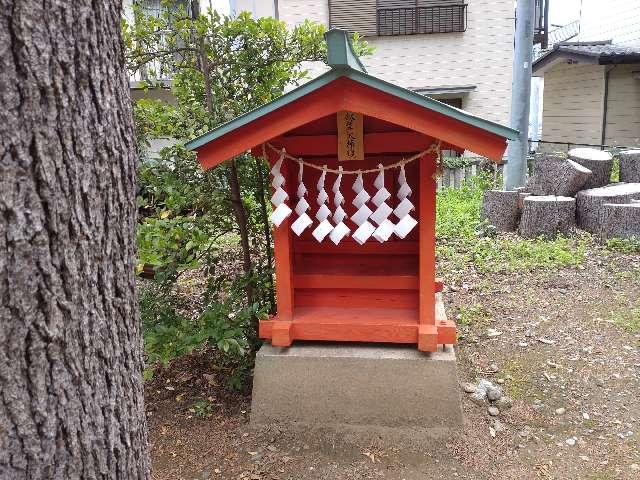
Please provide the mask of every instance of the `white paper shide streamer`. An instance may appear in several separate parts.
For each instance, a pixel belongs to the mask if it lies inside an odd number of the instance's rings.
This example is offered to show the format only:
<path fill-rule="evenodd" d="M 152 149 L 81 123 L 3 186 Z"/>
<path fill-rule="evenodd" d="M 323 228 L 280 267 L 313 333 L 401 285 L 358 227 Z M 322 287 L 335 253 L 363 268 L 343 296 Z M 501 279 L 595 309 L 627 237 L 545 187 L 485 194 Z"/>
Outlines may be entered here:
<path fill-rule="evenodd" d="M 272 175 L 273 179 L 271 183 L 275 190 L 271 198 L 274 209 L 271 215 L 271 220 L 277 228 L 292 212 L 291 208 L 285 203 L 289 196 L 285 189 L 283 188 L 285 184 L 285 177 L 282 175 L 281 170 L 282 163 L 284 159 L 285 152 L 283 151 L 279 158 L 270 171 Z"/>
<path fill-rule="evenodd" d="M 342 207 L 344 201 L 344 197 L 340 191 L 342 176 L 341 172 L 337 177 L 332 188 L 332 192 L 334 193 L 334 203 L 335 209 L 332 217 L 336 225 L 330 233 L 330 240 L 337 245 L 344 237 L 350 233 L 350 230 L 343 221 L 346 216 L 346 213 Z M 342 167 L 339 167 L 339 171 L 342 172 Z"/>
<path fill-rule="evenodd" d="M 303 181 L 303 170 L 304 166 L 301 162 L 299 165 L 297 196 L 299 200 L 294 210 L 299 217 L 292 223 L 291 228 L 297 236 L 300 236 L 305 229 L 312 225 L 313 221 L 306 212 L 310 207 L 310 206 L 305 197 L 308 191 Z"/>
<path fill-rule="evenodd" d="M 317 186 L 318 194 L 316 198 L 316 202 L 319 207 L 316 213 L 316 219 L 321 223 L 313 230 L 312 234 L 317 241 L 320 242 L 333 230 L 333 226 L 327 218 L 332 214 L 326 203 L 329 197 L 324 187 L 326 176 L 326 170 L 323 170 L 318 181 Z"/>
<path fill-rule="evenodd" d="M 376 173 L 372 170 L 358 171 L 343 171 L 343 167 L 339 165 L 338 170 L 330 170 L 324 164 L 316 186 L 317 190 L 315 201 L 318 207 L 315 216 L 318 224 L 312 231 L 313 236 L 319 243 L 328 237 L 336 246 L 349 235 L 361 246 L 372 237 L 381 243 L 385 242 L 394 234 L 403 240 L 419 222 L 410 215 L 416 208 L 409 199 L 413 192 L 406 179 L 405 161 L 386 167 L 379 163 L 374 184 L 376 192 L 372 197 L 364 187 L 363 173 Z M 279 158 L 270 170 L 274 192 L 271 198 L 274 209 L 271 215 L 272 221 L 277 228 L 293 211 L 287 203 L 289 196 L 285 188 L 286 179 L 281 171 L 283 159 L 290 158 L 283 149 Z M 300 159 L 295 159 L 299 166 L 295 209 L 296 219 L 291 224 L 291 229 L 298 236 L 314 224 L 314 219 L 310 216 L 309 191 L 303 180 L 304 165 L 309 164 Z M 353 233 L 346 222 L 348 215 L 344 208 L 345 198 L 341 191 L 343 175 L 357 175 L 352 187 L 355 195 L 351 202 L 357 211 L 349 218 L 357 227 Z M 394 209 L 386 202 L 393 196 L 385 187 L 385 170 L 391 168 L 399 168 L 398 181 L 397 204 Z M 328 171 L 337 175 L 331 189 L 332 201 L 325 188 L 326 176 Z M 398 219 L 397 224 L 392 221 L 393 217 Z M 312 168 L 321 168 L 311 164 Z"/>
<path fill-rule="evenodd" d="M 351 237 L 362 246 L 371 236 L 375 230 L 375 228 L 368 220 L 370 216 L 373 212 L 366 204 L 371 197 L 364 188 L 363 175 L 359 172 L 352 187 L 355 194 L 356 194 L 352 203 L 357 210 L 351 219 L 358 227 Z"/>
<path fill-rule="evenodd" d="M 414 210 L 414 206 L 408 198 L 412 192 L 406 180 L 404 165 L 401 165 L 398 180 L 399 187 L 396 195 L 399 201 L 398 205 L 393 212 L 395 216 L 399 219 L 398 223 L 394 226 L 394 234 L 399 238 L 404 239 L 418 223 L 415 219 L 410 216 L 410 211 Z"/>
<path fill-rule="evenodd" d="M 371 214 L 370 218 L 378 226 L 373 233 L 373 237 L 381 243 L 388 240 L 394 230 L 394 224 L 388 218 L 394 210 L 385 202 L 391 197 L 391 193 L 384 187 L 384 173 L 383 164 L 378 164 L 379 172 L 374 182 L 374 186 L 378 189 L 375 195 L 371 200 L 377 209 Z"/>

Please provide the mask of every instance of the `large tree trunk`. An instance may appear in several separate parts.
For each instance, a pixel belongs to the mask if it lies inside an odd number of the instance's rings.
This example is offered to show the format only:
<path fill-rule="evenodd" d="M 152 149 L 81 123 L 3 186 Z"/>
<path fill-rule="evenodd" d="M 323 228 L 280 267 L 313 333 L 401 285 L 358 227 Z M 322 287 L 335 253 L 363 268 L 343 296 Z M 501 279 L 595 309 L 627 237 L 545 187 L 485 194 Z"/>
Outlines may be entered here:
<path fill-rule="evenodd" d="M 1 1 L 0 50 L 0 320 L 0 479 L 144 479 L 150 475 L 143 401 L 141 336 L 136 306 L 134 268 L 135 244 L 135 148 L 129 96 L 120 34 L 121 0 L 29 2 L 25 0 Z"/>

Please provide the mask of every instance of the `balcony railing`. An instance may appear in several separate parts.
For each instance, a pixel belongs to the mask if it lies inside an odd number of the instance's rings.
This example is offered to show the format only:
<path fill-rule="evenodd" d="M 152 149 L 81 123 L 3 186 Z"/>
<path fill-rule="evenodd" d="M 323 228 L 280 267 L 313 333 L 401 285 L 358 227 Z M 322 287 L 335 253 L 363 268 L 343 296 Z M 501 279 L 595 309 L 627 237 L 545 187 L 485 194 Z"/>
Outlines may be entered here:
<path fill-rule="evenodd" d="M 467 21 L 466 4 L 450 4 L 452 5 L 420 6 L 405 8 L 381 8 L 377 10 L 377 28 L 379 36 L 443 33 L 464 32 L 467 28 Z"/>

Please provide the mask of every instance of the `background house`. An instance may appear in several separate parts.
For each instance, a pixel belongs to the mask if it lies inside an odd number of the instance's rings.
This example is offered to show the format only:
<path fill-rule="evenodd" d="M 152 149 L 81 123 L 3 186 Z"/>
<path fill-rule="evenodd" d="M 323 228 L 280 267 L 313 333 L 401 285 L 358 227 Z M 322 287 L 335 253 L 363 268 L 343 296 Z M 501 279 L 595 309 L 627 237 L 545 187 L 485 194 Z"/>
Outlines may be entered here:
<path fill-rule="evenodd" d="M 318 21 L 329 27 L 336 27 L 360 33 L 376 49 L 373 55 L 363 58 L 363 62 L 373 75 L 503 124 L 509 122 L 514 23 L 514 0 L 355 0 L 277 0 L 279 18 L 292 26 L 307 19 Z"/>
<path fill-rule="evenodd" d="M 625 46 L 606 41 L 596 42 L 576 42 L 559 44 L 549 53 L 536 61 L 533 66 L 533 75 L 545 78 L 543 108 L 542 140 L 540 150 L 555 150 L 568 148 L 565 144 L 573 144 L 619 146 L 640 146 L 640 46 Z"/>
<path fill-rule="evenodd" d="M 625 0 L 612 0 L 605 2 L 594 0 L 583 0 L 578 30 L 570 41 L 554 44 L 533 63 L 533 77 L 544 78 L 544 91 L 542 117 L 542 134 L 539 151 L 566 150 L 569 144 L 575 144 L 637 147 L 640 143 L 640 11 L 636 2 Z"/>

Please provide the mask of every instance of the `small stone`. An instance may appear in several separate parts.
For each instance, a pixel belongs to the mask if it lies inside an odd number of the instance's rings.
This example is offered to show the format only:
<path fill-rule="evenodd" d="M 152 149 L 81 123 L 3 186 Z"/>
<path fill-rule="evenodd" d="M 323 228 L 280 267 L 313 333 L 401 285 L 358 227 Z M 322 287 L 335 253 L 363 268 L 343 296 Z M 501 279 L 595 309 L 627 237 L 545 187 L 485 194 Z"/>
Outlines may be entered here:
<path fill-rule="evenodd" d="M 630 465 L 630 469 L 635 471 L 639 471 L 640 469 L 640 465 L 635 463 L 634 463 Z"/>
<path fill-rule="evenodd" d="M 570 446 L 574 446 L 576 444 L 576 440 L 575 437 L 571 437 L 573 438 L 568 438 L 565 442 L 566 444 Z"/>
<path fill-rule="evenodd" d="M 490 381 L 483 378 L 478 383 L 478 388 L 485 390 L 488 388 L 493 386 L 493 382 L 492 384 Z"/>
<path fill-rule="evenodd" d="M 501 378 L 499 378 L 495 381 L 499 384 L 504 384 L 505 380 Z"/>
<path fill-rule="evenodd" d="M 461 386 L 464 392 L 468 393 L 472 393 L 476 391 L 476 386 L 471 383 L 467 382 L 465 382 L 461 384 Z"/>
<path fill-rule="evenodd" d="M 528 438 L 532 436 L 533 434 L 532 428 L 530 426 L 526 426 L 517 434 L 522 438 Z"/>
<path fill-rule="evenodd" d="M 497 373 L 499 371 L 499 367 L 495 363 L 491 363 L 489 367 L 489 371 L 493 373 Z"/>
<path fill-rule="evenodd" d="M 537 340 L 541 343 L 548 345 L 552 345 L 555 344 L 555 341 L 550 339 L 544 338 L 538 338 Z"/>
<path fill-rule="evenodd" d="M 505 395 L 503 395 L 496 401 L 495 405 L 502 411 L 510 409 L 513 405 L 513 402 L 511 398 Z"/>
<path fill-rule="evenodd" d="M 497 416 L 500 414 L 500 410 L 497 407 L 493 406 L 489 406 L 487 410 L 490 416 Z"/>
<path fill-rule="evenodd" d="M 470 395 L 470 398 L 473 403 L 480 406 L 484 406 L 486 402 L 486 393 L 482 392 L 476 390 L 475 392 Z"/>
<path fill-rule="evenodd" d="M 523 347 L 523 348 L 528 346 L 530 344 L 527 342 L 519 342 L 518 345 L 519 347 Z"/>
<path fill-rule="evenodd" d="M 583 419 L 588 420 L 590 419 L 590 415 L 586 412 L 583 412 L 582 415 Z"/>
<path fill-rule="evenodd" d="M 486 335 L 488 338 L 492 338 L 500 336 L 504 333 L 502 332 L 492 328 L 488 328 L 486 334 Z"/>
<path fill-rule="evenodd" d="M 544 403 L 540 400 L 536 399 L 534 402 L 533 406 L 534 410 L 539 411 L 545 408 L 545 407 Z"/>
<path fill-rule="evenodd" d="M 496 401 L 500 399 L 502 395 L 502 391 L 499 387 L 493 386 L 491 388 L 487 389 L 487 397 L 489 401 Z"/>
<path fill-rule="evenodd" d="M 485 379 L 481 379 L 478 384 L 476 391 L 479 391 L 485 393 L 489 388 L 493 387 L 493 383 Z"/>
<path fill-rule="evenodd" d="M 556 415 L 564 415 L 566 413 L 566 409 L 564 407 L 560 407 L 555 410 Z"/>
<path fill-rule="evenodd" d="M 506 427 L 504 425 L 500 420 L 496 418 L 493 422 L 493 427 L 496 432 L 499 433 L 506 431 Z"/>

